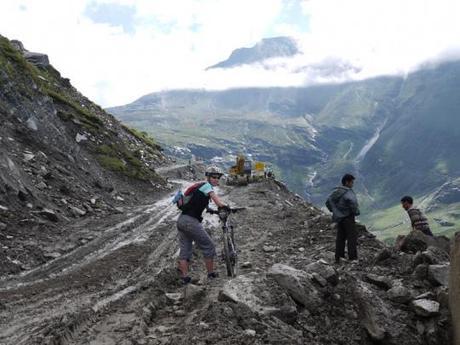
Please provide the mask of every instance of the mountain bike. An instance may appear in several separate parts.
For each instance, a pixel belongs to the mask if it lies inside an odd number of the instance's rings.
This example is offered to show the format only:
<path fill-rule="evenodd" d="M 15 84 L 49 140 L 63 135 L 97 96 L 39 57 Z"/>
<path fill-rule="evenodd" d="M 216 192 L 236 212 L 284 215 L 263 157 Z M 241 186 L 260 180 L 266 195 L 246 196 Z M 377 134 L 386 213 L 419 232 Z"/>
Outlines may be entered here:
<path fill-rule="evenodd" d="M 238 212 L 243 210 L 246 208 L 231 208 L 223 207 L 215 210 L 208 208 L 206 212 L 213 214 L 217 214 L 222 224 L 222 239 L 223 243 L 222 260 L 226 262 L 227 275 L 230 277 L 235 277 L 237 273 L 238 254 L 234 236 L 234 225 L 228 223 L 228 219 L 230 214 Z"/>

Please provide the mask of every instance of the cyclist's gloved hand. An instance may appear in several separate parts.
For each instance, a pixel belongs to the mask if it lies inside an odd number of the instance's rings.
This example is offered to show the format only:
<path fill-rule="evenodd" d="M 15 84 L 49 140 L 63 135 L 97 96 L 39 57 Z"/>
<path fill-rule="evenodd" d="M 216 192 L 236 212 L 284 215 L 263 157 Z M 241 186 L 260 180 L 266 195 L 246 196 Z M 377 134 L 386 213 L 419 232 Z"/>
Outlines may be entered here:
<path fill-rule="evenodd" d="M 215 214 L 219 211 L 217 211 L 209 207 L 206 207 L 206 212 L 211 214 Z"/>
<path fill-rule="evenodd" d="M 219 206 L 218 211 L 223 211 L 230 212 L 231 208 L 227 205 L 225 205 L 220 207 Z"/>

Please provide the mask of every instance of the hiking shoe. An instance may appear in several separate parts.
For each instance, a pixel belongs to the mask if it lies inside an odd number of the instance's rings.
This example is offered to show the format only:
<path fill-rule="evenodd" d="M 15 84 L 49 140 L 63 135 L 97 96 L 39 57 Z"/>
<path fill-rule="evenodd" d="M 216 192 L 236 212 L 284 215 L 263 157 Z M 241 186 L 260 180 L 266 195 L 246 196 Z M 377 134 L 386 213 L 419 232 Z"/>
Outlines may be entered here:
<path fill-rule="evenodd" d="M 181 278 L 183 285 L 187 285 L 187 284 L 191 283 L 192 280 L 190 276 L 185 276 L 187 277 L 181 277 Z"/>
<path fill-rule="evenodd" d="M 209 272 L 207 275 L 208 279 L 214 279 L 219 277 L 217 276 L 219 276 L 217 272 Z"/>

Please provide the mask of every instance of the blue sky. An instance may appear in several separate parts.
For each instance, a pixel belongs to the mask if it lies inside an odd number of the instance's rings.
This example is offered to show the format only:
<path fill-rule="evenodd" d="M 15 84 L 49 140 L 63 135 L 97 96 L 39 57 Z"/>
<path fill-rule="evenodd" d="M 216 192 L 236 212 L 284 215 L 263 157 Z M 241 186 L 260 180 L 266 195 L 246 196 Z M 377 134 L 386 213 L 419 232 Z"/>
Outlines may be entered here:
<path fill-rule="evenodd" d="M 21 40 L 28 50 L 47 53 L 52 64 L 84 94 L 103 106 L 124 105 L 150 92 L 179 88 L 195 88 L 222 89 L 230 87 L 265 86 L 294 86 L 326 82 L 339 82 L 386 74 L 404 74 L 416 69 L 425 62 L 457 58 L 460 54 L 460 25 L 460 0 L 208 0 L 71 0 L 67 1 L 45 0 L 1 0 L 0 5 L 0 34 L 8 38 Z M 245 66 L 228 71 L 220 70 L 205 71 L 206 67 L 226 59 L 234 49 L 253 46 L 263 38 L 288 35 L 296 39 L 303 53 L 289 59 L 268 61 L 262 65 Z M 354 66 L 351 72 L 325 77 L 317 74 L 315 67 L 333 63 L 342 66 Z"/>
<path fill-rule="evenodd" d="M 136 7 L 132 5 L 127 5 L 112 3 L 98 3 L 94 1 L 87 4 L 83 14 L 92 20 L 96 23 L 107 24 L 116 27 L 121 26 L 124 32 L 128 34 L 134 34 L 136 25 Z"/>

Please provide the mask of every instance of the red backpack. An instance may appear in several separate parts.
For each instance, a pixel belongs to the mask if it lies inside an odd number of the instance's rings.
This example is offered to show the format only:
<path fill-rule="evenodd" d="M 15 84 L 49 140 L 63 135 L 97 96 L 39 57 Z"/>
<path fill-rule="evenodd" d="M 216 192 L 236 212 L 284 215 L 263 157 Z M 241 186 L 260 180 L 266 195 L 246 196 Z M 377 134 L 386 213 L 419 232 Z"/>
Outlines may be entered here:
<path fill-rule="evenodd" d="M 176 193 L 172 201 L 180 210 L 185 210 L 188 203 L 189 203 L 193 196 L 196 191 L 203 186 L 206 182 L 198 182 L 192 185 L 193 186 L 188 187 L 184 193 L 180 190 Z"/>

